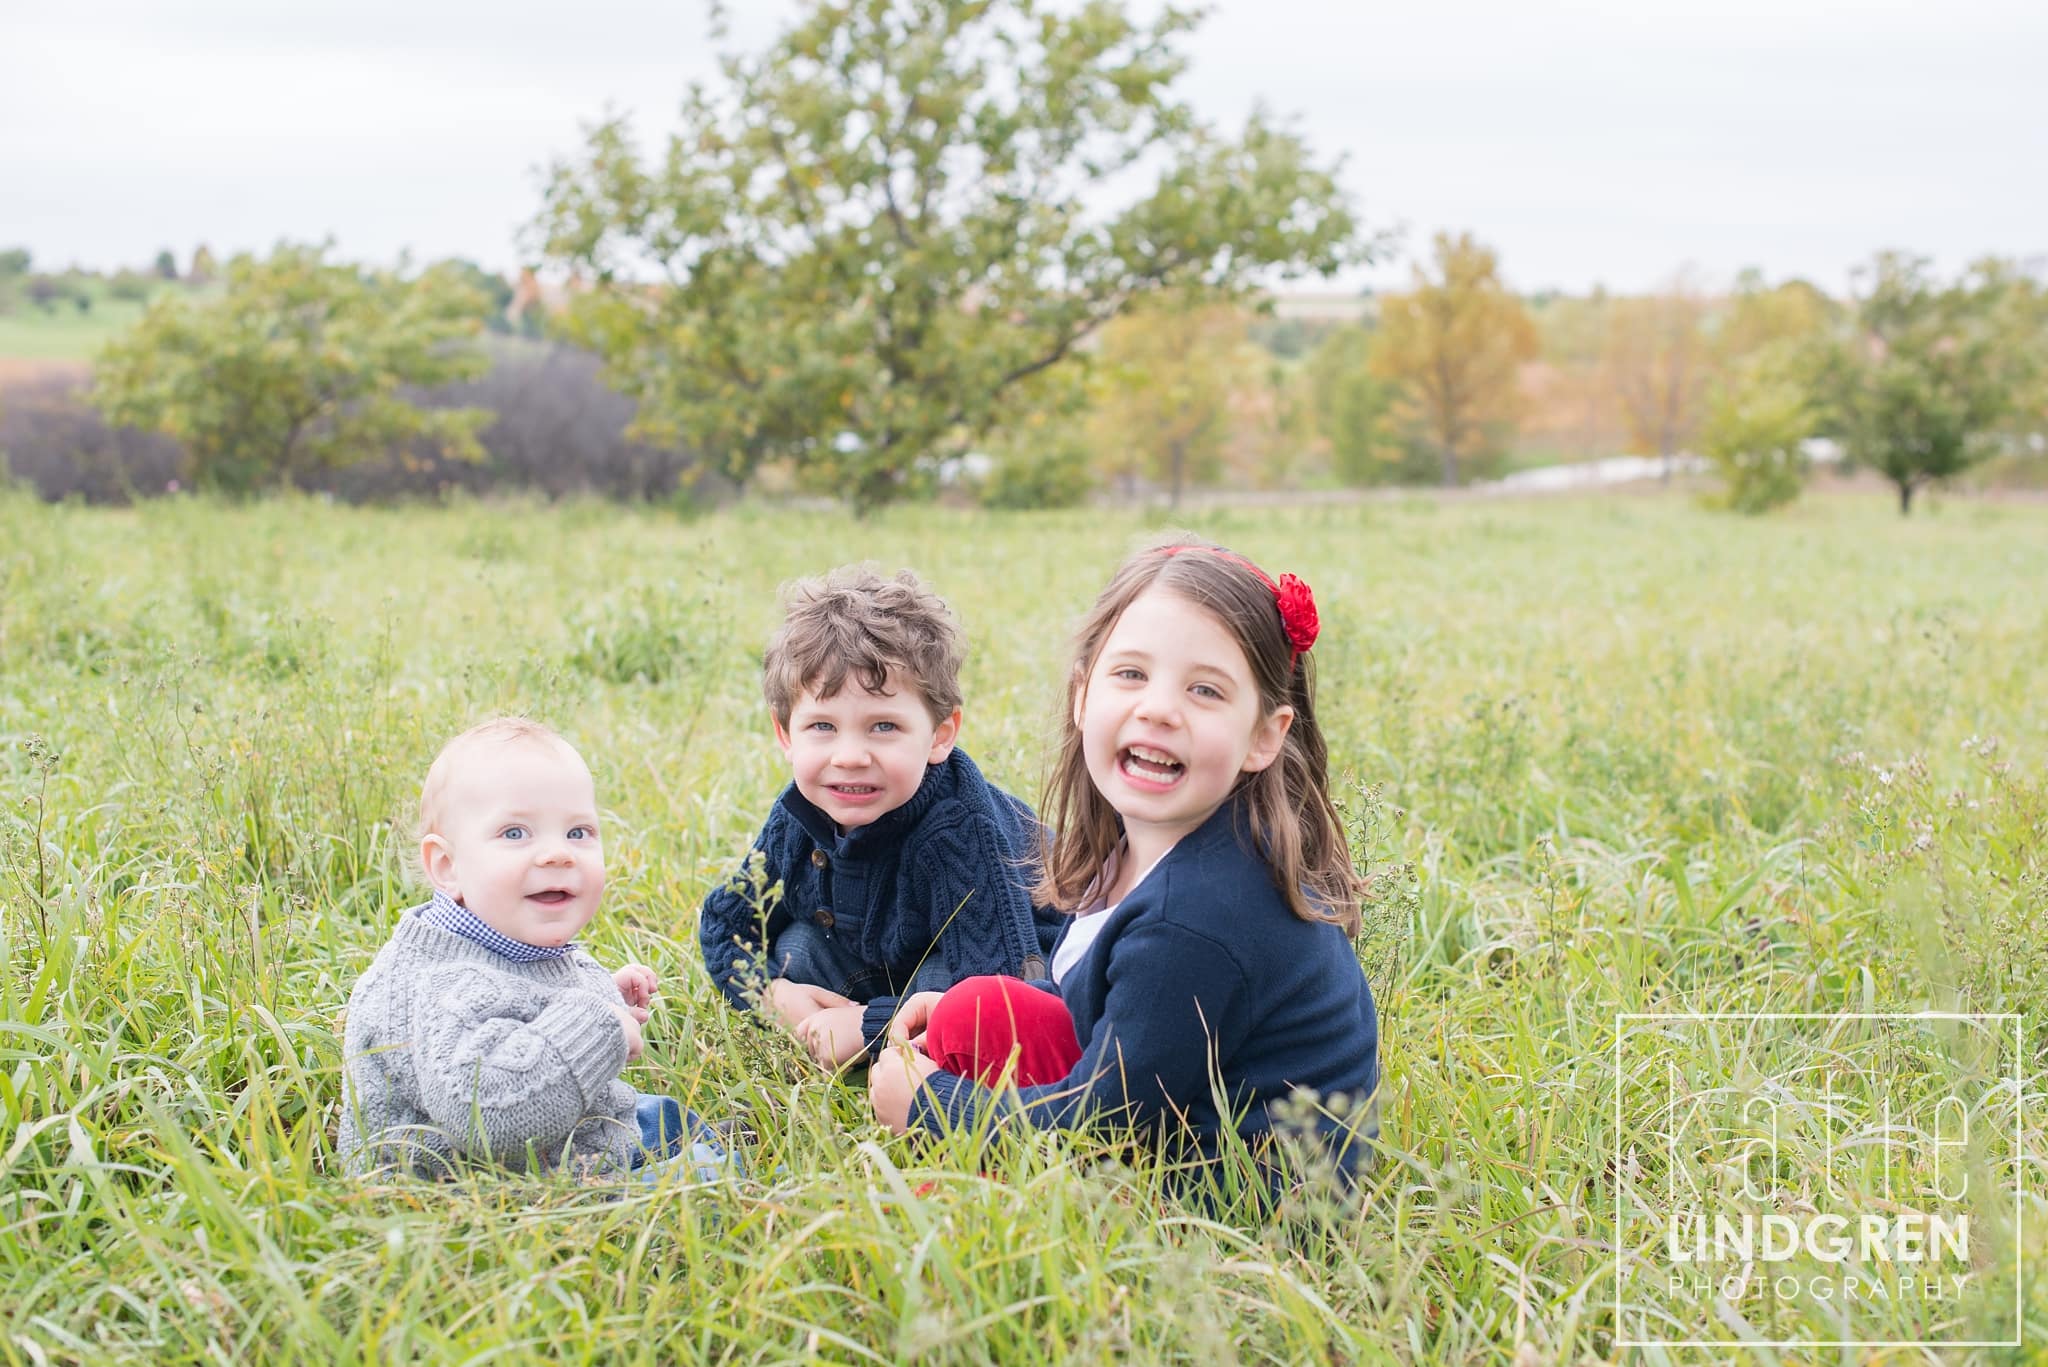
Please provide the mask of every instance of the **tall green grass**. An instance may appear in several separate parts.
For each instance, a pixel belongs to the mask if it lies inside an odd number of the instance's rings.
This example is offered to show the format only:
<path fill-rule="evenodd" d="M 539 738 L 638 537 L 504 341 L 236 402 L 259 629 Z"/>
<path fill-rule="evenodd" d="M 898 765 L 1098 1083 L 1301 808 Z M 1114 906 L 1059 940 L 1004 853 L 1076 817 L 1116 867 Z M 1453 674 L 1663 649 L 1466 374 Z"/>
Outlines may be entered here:
<path fill-rule="evenodd" d="M 1196 528 L 1314 584 L 1326 626 L 1316 654 L 1335 767 L 1374 892 L 1360 949 L 1383 1011 L 1383 1161 L 1355 1210 L 1304 1202 L 1276 1222 L 1242 1223 L 1172 1196 L 1156 1164 L 1102 1141 L 908 1144 L 874 1128 L 858 1091 L 816 1077 L 789 1043 L 725 1009 L 697 966 L 695 905 L 742 852 L 783 780 L 755 677 L 781 580 L 856 558 L 917 567 L 950 598 L 970 634 L 965 742 L 996 780 L 1034 797 L 1071 623 L 1149 520 L 1133 512 L 1011 516 L 898 509 L 869 520 L 752 507 L 691 522 L 581 503 L 370 511 L 297 500 L 233 508 L 180 500 L 105 512 L 2 499 L 0 518 L 0 1361 L 781 1360 L 1715 1361 L 1743 1338 L 1810 1335 L 1800 1316 L 1698 1325 L 1719 1351 L 1617 1347 L 1614 1201 L 1658 1136 L 1616 1113 L 1617 1012 L 2008 1010 L 2048 1027 L 2048 710 L 2048 510 L 1951 504 L 1904 523 L 1879 501 L 1819 500 L 1774 521 L 1728 521 L 1668 500 L 1408 503 L 1198 515 Z M 410 900 L 394 828 L 438 742 L 482 714 L 534 712 L 575 739 L 597 770 L 612 878 L 593 949 L 655 964 L 665 983 L 635 1084 L 753 1124 L 752 1177 L 731 1189 L 576 1187 L 517 1178 L 351 1184 L 334 1171 L 341 1009 L 350 985 Z M 2031 1233 L 1980 1270 L 2003 1293 L 2042 1245 L 2039 1045 L 2028 1043 L 2019 1154 Z M 2027 1340 L 2048 1334 L 2048 1292 L 2026 1288 Z M 1735 1085 L 1737 1064 L 1694 1050 L 1686 1066 Z M 1954 1335 L 1936 1316 L 1900 1311 L 1888 1329 Z"/>

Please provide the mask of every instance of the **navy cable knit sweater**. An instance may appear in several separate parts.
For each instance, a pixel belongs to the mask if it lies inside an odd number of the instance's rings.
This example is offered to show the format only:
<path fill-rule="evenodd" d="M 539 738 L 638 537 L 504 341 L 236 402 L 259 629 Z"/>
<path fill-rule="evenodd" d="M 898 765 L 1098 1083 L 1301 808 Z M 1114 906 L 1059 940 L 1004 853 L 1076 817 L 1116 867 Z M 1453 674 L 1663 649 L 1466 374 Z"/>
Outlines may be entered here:
<path fill-rule="evenodd" d="M 785 927 L 804 919 L 856 947 L 862 960 L 902 987 L 931 953 L 942 956 L 951 981 L 986 973 L 1043 979 L 1047 954 L 1067 918 L 1033 907 L 1027 891 L 1039 825 L 1029 805 L 989 783 L 962 748 L 956 746 L 944 762 L 928 767 L 916 793 L 901 806 L 841 836 L 826 815 L 790 784 L 781 794 L 753 848 L 764 857 L 763 887 L 781 889 L 767 904 L 766 922 L 737 877 L 714 889 L 703 902 L 698 936 L 713 980 L 735 1005 L 746 1007 L 757 960 Z M 898 998 L 884 995 L 867 1003 L 862 1032 L 871 1049 L 879 1043 Z"/>
<path fill-rule="evenodd" d="M 1111 913 L 1094 944 L 1058 985 L 1084 1053 L 1066 1079 L 1017 1090 L 1013 1100 L 949 1071 L 934 1073 L 912 1101 L 910 1124 L 928 1131 L 974 1127 L 985 1118 L 1049 1129 L 1104 1123 L 1192 1141 L 1203 1159 L 1218 1156 L 1224 1123 L 1212 1074 L 1245 1142 L 1255 1144 L 1277 1126 L 1273 1108 L 1299 1088 L 1314 1091 L 1326 1108 L 1341 1097 L 1353 1107 L 1348 1120 L 1317 1113 L 1312 1126 L 1343 1177 L 1353 1178 L 1368 1154 L 1358 1137 L 1375 1133 L 1367 1103 L 1379 1083 L 1377 1022 L 1370 990 L 1352 944 L 1339 926 L 1296 918 L 1275 886 L 1268 866 L 1250 846 L 1240 805 L 1232 801 L 1179 841 Z"/>

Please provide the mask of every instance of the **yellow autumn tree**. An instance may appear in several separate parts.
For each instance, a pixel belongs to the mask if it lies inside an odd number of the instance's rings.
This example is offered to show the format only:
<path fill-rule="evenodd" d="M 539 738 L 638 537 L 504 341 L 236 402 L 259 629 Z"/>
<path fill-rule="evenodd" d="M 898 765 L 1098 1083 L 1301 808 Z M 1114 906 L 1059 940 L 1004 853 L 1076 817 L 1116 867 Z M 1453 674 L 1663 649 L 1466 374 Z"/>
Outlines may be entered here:
<path fill-rule="evenodd" d="M 1808 345 L 1824 337 L 1836 324 L 1842 313 L 1841 307 L 1808 282 L 1794 278 L 1773 287 L 1765 284 L 1761 273 L 1751 268 L 1738 275 L 1734 289 L 1713 330 L 1713 353 L 1718 368 L 1729 371 L 1764 348 L 1785 344 Z"/>
<path fill-rule="evenodd" d="M 1703 323 L 1708 309 L 1703 295 L 1683 271 L 1656 294 L 1615 300 L 1609 314 L 1606 364 L 1636 450 L 1661 458 L 1664 478 L 1670 477 L 1673 458 L 1697 429 L 1709 370 Z"/>
<path fill-rule="evenodd" d="M 1247 329 L 1242 313 L 1230 304 L 1174 298 L 1138 308 L 1106 325 L 1094 365 L 1092 438 L 1104 457 L 1105 472 L 1129 488 L 1142 476 L 1165 484 L 1176 507 L 1188 485 L 1211 481 L 1220 470 L 1231 427 L 1233 394 L 1239 380 Z"/>
<path fill-rule="evenodd" d="M 1400 386 L 1395 412 L 1437 456 L 1444 486 L 1458 484 L 1461 464 L 1502 447 L 1513 432 L 1519 409 L 1520 366 L 1537 354 L 1539 337 L 1525 309 L 1499 278 L 1497 255 L 1468 234 L 1439 233 L 1434 237 L 1434 269 L 1417 264 L 1411 291 L 1384 298 L 1369 361 L 1371 372 Z"/>

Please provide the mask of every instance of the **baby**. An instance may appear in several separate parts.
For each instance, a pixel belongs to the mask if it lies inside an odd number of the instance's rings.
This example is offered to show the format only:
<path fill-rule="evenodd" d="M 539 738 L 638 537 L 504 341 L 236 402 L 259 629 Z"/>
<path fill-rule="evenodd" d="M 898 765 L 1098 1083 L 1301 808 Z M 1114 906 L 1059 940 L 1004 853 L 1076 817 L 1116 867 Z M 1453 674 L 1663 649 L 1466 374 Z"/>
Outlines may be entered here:
<path fill-rule="evenodd" d="M 345 1169 L 357 1175 L 389 1165 L 436 1177 L 451 1173 L 457 1155 L 525 1171 L 623 1172 L 689 1153 L 699 1175 L 725 1158 L 701 1125 L 670 1097 L 642 1095 L 619 1079 L 623 1067 L 639 1058 L 657 974 L 639 963 L 608 972 L 572 941 L 598 910 L 606 874 L 592 775 L 577 751 L 548 727 L 515 717 L 476 725 L 447 743 L 430 767 L 421 795 L 419 857 L 434 896 L 407 912 L 351 993 L 345 1028 L 346 1094 L 338 1146 Z"/>

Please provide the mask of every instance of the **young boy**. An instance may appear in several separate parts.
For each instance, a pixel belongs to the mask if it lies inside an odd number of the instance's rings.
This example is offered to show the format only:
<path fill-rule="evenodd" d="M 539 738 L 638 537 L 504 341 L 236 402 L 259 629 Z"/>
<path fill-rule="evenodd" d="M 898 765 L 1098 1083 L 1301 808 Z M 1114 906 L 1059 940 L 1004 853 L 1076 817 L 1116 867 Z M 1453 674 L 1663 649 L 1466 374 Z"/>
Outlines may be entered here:
<path fill-rule="evenodd" d="M 793 771 L 750 854 L 747 876 L 775 894 L 758 906 L 738 877 L 708 895 L 700 917 L 700 940 L 712 978 L 736 1006 L 760 1006 L 795 1031 L 818 1062 L 835 1068 L 878 1050 L 899 997 L 986 973 L 1041 979 L 1060 918 L 1032 906 L 1027 890 L 1038 827 L 1030 807 L 987 782 L 955 740 L 961 723 L 960 630 L 943 601 L 906 570 L 889 581 L 862 567 L 846 567 L 785 590 L 785 617 L 764 658 L 764 690 L 776 739 Z"/>
<path fill-rule="evenodd" d="M 657 975 L 639 963 L 609 973 L 571 941 L 597 911 L 606 880 L 593 780 L 579 753 L 554 731 L 523 718 L 500 718 L 472 728 L 448 743 L 433 762 L 421 791 L 419 857 L 434 896 L 406 913 L 351 994 L 345 1027 L 346 1091 L 338 1145 L 345 1169 L 358 1175 L 388 1165 L 436 1176 L 448 1174 L 455 1154 L 523 1170 L 625 1171 L 678 1153 L 693 1141 L 698 1174 L 725 1157 L 671 1098 L 642 1095 L 618 1079 L 623 1066 L 638 1059 Z"/>

